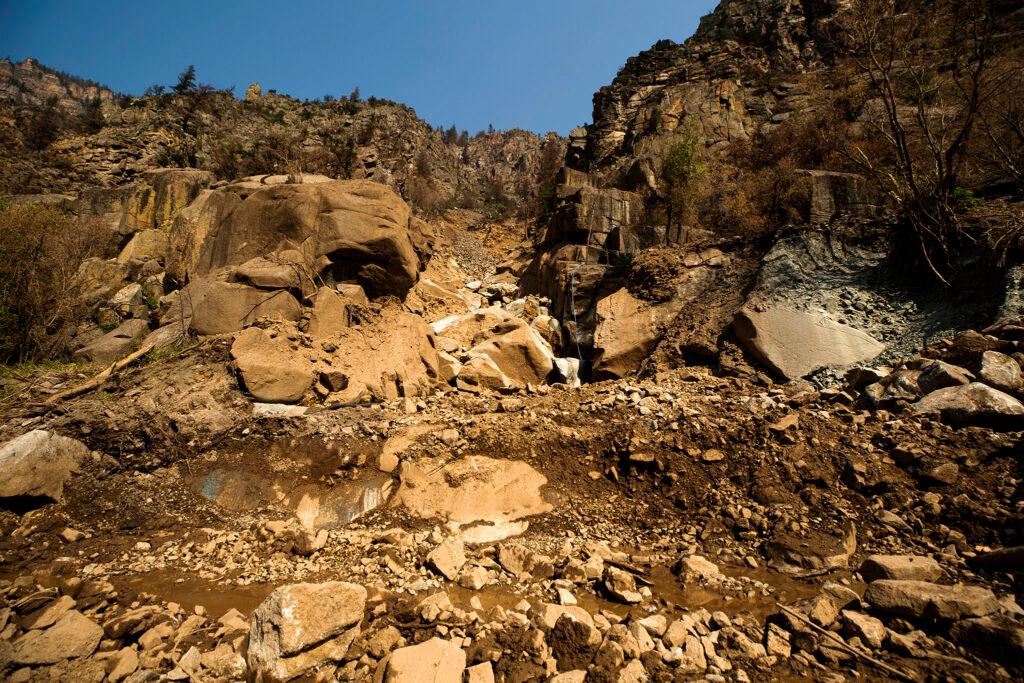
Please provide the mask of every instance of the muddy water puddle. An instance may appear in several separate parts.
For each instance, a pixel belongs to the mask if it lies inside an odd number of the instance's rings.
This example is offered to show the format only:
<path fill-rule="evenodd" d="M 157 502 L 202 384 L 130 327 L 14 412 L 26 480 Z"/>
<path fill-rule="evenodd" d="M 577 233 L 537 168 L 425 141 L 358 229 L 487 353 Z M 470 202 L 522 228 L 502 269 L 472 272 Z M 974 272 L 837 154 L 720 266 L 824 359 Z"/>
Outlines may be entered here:
<path fill-rule="evenodd" d="M 370 467 L 360 467 L 355 464 L 368 458 L 365 454 L 353 454 L 340 447 L 318 440 L 299 440 L 291 439 L 272 443 L 262 451 L 218 455 L 202 461 L 188 476 L 192 488 L 203 497 L 221 507 L 236 512 L 248 512 L 266 508 L 277 508 L 297 518 L 304 527 L 316 529 L 342 527 L 384 504 L 392 492 L 393 484 L 391 477 Z"/>

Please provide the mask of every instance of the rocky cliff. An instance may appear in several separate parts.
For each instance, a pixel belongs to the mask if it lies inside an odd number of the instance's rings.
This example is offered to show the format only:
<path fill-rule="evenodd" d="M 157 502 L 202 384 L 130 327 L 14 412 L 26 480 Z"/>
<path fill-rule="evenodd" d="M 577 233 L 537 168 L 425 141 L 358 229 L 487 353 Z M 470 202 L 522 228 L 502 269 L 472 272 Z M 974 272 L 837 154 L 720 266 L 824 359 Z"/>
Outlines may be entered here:
<path fill-rule="evenodd" d="M 612 184 L 622 183 L 633 159 L 659 155 L 658 141 L 683 126 L 691 126 L 708 147 L 720 148 L 733 141 L 749 139 L 760 128 L 780 123 L 806 103 L 808 92 L 801 79 L 822 65 L 827 26 L 841 3 L 835 0 L 724 0 L 711 15 L 705 16 L 694 36 L 681 45 L 666 39 L 628 60 L 612 82 L 594 94 L 593 124 L 572 131 L 567 163 L 578 169 L 599 172 Z"/>
<path fill-rule="evenodd" d="M 80 113 L 87 103 L 98 98 L 101 102 L 112 102 L 116 94 L 108 88 L 93 81 L 69 75 L 49 68 L 31 58 L 15 63 L 7 58 L 0 60 L 0 100 L 8 100 L 18 104 L 40 106 L 50 103 L 64 112 L 75 114 Z"/>

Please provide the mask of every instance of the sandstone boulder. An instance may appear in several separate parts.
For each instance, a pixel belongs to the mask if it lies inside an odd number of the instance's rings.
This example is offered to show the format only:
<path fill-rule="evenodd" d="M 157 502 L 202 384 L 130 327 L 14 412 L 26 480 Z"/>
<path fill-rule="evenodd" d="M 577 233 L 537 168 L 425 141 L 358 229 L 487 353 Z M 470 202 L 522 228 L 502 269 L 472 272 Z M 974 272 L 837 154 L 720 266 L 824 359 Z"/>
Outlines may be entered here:
<path fill-rule="evenodd" d="M 213 278 L 205 278 L 192 281 L 180 294 L 180 304 L 183 314 L 191 317 L 193 329 L 200 335 L 224 334 L 238 331 L 263 317 L 286 321 L 298 320 L 303 312 L 300 304 L 290 292 L 284 290 L 264 291 L 244 284 L 228 282 Z"/>
<path fill-rule="evenodd" d="M 953 620 L 969 617 L 982 617 L 998 611 L 1000 606 L 994 594 L 986 588 L 960 585 L 948 586 L 914 580 L 892 580 L 885 579 L 872 582 L 865 591 L 864 599 L 876 610 L 914 618 Z"/>
<path fill-rule="evenodd" d="M 33 430 L 0 446 L 0 499 L 23 499 L 44 498 L 58 502 L 62 500 L 63 488 L 80 461 L 89 455 L 89 449 L 79 441 L 42 430 Z"/>
<path fill-rule="evenodd" d="M 469 352 L 471 357 L 486 357 L 516 386 L 544 383 L 554 366 L 554 357 L 550 347 L 539 334 L 521 319 L 514 319 L 496 326 L 489 331 L 489 338 L 473 347 Z"/>
<path fill-rule="evenodd" d="M 781 376 L 788 380 L 800 378 L 820 368 L 831 366 L 846 366 L 869 360 L 884 351 L 884 345 L 866 333 L 835 321 L 824 315 L 777 306 L 745 307 L 734 320 L 734 329 L 739 339 L 752 354 Z"/>
<path fill-rule="evenodd" d="M 944 421 L 956 424 L 990 424 L 994 426 L 1010 426 L 1024 423 L 1024 404 L 1012 396 L 979 382 L 973 382 L 966 385 L 952 386 L 935 391 L 914 404 L 913 409 L 919 413 L 938 416 Z"/>
<path fill-rule="evenodd" d="M 442 543 L 432 550 L 427 557 L 427 562 L 429 566 L 450 581 L 454 581 L 458 577 L 459 571 L 466 562 L 465 549 L 462 540 L 455 537 Z"/>
<path fill-rule="evenodd" d="M 514 320 L 514 316 L 500 307 L 494 306 L 463 314 L 449 316 L 430 324 L 435 334 L 457 342 L 461 347 L 467 349 L 475 345 L 488 336 L 492 329 L 504 323 Z"/>
<path fill-rule="evenodd" d="M 926 395 L 940 389 L 969 384 L 975 377 L 965 369 L 942 361 L 934 360 L 923 367 L 917 381 L 919 387 L 922 393 Z"/>
<path fill-rule="evenodd" d="M 141 341 L 151 332 L 147 320 L 135 318 L 126 321 L 113 330 L 107 333 L 75 352 L 75 357 L 83 360 L 107 364 L 123 358 L 140 346 Z"/>
<path fill-rule="evenodd" d="M 296 184 L 271 184 L 264 177 L 254 182 L 238 183 L 204 194 L 175 221 L 171 231 L 168 273 L 179 281 L 205 276 L 225 266 L 241 265 L 251 259 L 290 249 L 302 254 L 304 267 L 330 282 L 357 281 L 372 296 L 388 294 L 404 297 L 414 283 L 433 246 L 430 227 L 413 216 L 408 204 L 383 184 L 362 180 L 304 182 Z"/>
<path fill-rule="evenodd" d="M 231 348 L 231 354 L 237 365 L 243 382 L 248 393 L 261 402 L 274 403 L 293 403 L 300 400 L 314 380 L 314 368 L 308 359 L 301 353 L 292 349 L 290 342 L 282 336 L 275 337 L 263 329 L 252 327 L 244 330 L 237 336 Z"/>
<path fill-rule="evenodd" d="M 270 255 L 253 258 L 233 269 L 232 276 L 235 281 L 262 289 L 286 289 L 300 292 L 311 289 L 310 273 L 305 272 L 301 253 L 294 251 L 286 251 L 279 255 Z"/>
<path fill-rule="evenodd" d="M 68 659 L 87 657 L 95 651 L 103 636 L 103 628 L 87 617 L 77 611 L 69 611 L 56 624 L 45 630 L 34 630 L 30 631 L 14 642 L 12 661 L 22 665 L 35 665 L 52 664 Z"/>
<path fill-rule="evenodd" d="M 322 340 L 336 336 L 351 324 L 350 301 L 333 289 L 324 287 L 318 290 L 310 316 L 307 331 L 314 339 Z"/>
<path fill-rule="evenodd" d="M 1024 385 L 1024 374 L 1016 360 L 1008 355 L 995 351 L 985 351 L 982 355 L 980 370 L 978 376 L 981 381 L 999 390 L 1012 394 L 1018 392 Z"/>
<path fill-rule="evenodd" d="M 381 664 L 384 672 L 383 683 L 462 683 L 466 665 L 466 653 L 461 647 L 453 642 L 435 637 L 417 645 L 396 649 Z"/>
<path fill-rule="evenodd" d="M 481 389 L 500 390 L 512 387 L 513 383 L 489 357 L 483 356 L 477 356 L 470 359 L 457 368 L 456 384 L 460 389 L 479 392 Z"/>
<path fill-rule="evenodd" d="M 321 370 L 336 373 L 348 392 L 360 393 L 364 390 L 375 400 L 385 400 L 422 395 L 439 379 L 439 362 L 430 327 L 418 316 L 408 312 L 398 303 L 385 307 L 377 314 L 356 326 L 337 329 L 337 333 L 322 345 L 326 349 L 321 361 Z"/>
<path fill-rule="evenodd" d="M 944 574 L 941 567 L 933 558 L 922 556 L 900 555 L 872 555 L 865 559 L 858 570 L 865 581 L 870 582 L 882 579 L 934 581 L 940 578 Z"/>
<path fill-rule="evenodd" d="M 662 336 L 663 328 L 677 312 L 678 305 L 669 304 L 658 306 L 636 299 L 623 287 L 611 295 L 598 301 L 596 307 L 597 323 L 594 335 L 594 370 L 596 378 L 622 378 L 634 373 L 639 369 L 640 365 L 654 350 Z"/>
<path fill-rule="evenodd" d="M 358 630 L 358 625 L 362 618 L 367 595 L 364 587 L 339 581 L 319 584 L 297 584 L 280 587 L 269 595 L 253 614 L 249 638 L 248 663 L 250 671 L 257 681 L 287 681 L 299 676 L 326 662 L 337 661 L 345 656 Z"/>

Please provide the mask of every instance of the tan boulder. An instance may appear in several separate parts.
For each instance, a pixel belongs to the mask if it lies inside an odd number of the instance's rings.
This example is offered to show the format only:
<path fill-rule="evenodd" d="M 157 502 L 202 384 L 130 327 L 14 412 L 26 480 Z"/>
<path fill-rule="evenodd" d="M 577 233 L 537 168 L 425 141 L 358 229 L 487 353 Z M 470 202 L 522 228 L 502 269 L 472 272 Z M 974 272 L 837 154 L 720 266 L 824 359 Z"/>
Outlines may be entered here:
<path fill-rule="evenodd" d="M 869 360 L 880 354 L 885 348 L 883 344 L 864 332 L 839 323 L 823 314 L 800 311 L 781 306 L 768 306 L 761 310 L 748 306 L 738 313 L 733 325 L 737 336 L 747 349 L 770 368 L 788 380 L 800 378 L 818 369 L 829 366 L 848 366 Z"/>
<path fill-rule="evenodd" d="M 933 392 L 914 404 L 913 408 L 916 412 L 938 416 L 945 421 L 958 424 L 987 424 L 1013 426 L 1024 423 L 1024 405 L 1016 398 L 979 382 L 973 382 L 969 384 L 946 387 Z"/>
<path fill-rule="evenodd" d="M 351 320 L 350 306 L 352 301 L 331 288 L 323 287 L 317 292 L 309 320 L 307 333 L 315 339 L 321 340 L 336 336 L 343 330 L 350 326 Z"/>
<path fill-rule="evenodd" d="M 463 314 L 449 316 L 431 324 L 435 334 L 457 342 L 461 347 L 467 349 L 477 344 L 482 337 L 489 336 L 492 329 L 497 326 L 515 319 L 515 317 L 502 308 L 496 306 L 481 309 Z"/>
<path fill-rule="evenodd" d="M 883 579 L 872 582 L 864 592 L 864 599 L 876 610 L 914 618 L 953 620 L 968 617 L 982 617 L 998 611 L 1000 606 L 994 594 L 988 589 L 978 586 L 957 585 L 947 586 L 916 580 L 895 580 Z"/>
<path fill-rule="evenodd" d="M 473 357 L 486 357 L 516 386 L 544 383 L 554 366 L 554 356 L 550 347 L 544 339 L 523 320 L 516 318 L 500 324 L 489 331 L 489 337 L 472 348 L 469 353 Z"/>
<path fill-rule="evenodd" d="M 253 614 L 249 637 L 248 664 L 251 674 L 256 681 L 287 681 L 304 674 L 325 663 L 340 660 L 345 656 L 358 630 L 367 597 L 366 589 L 359 585 L 342 582 L 329 582 L 320 584 L 297 584 L 280 587 L 270 594 Z"/>
<path fill-rule="evenodd" d="M 89 456 L 89 449 L 79 441 L 43 430 L 34 430 L 0 445 L 0 498 L 46 498 L 58 502 L 62 500 L 63 488 L 80 461 Z"/>
<path fill-rule="evenodd" d="M 459 366 L 455 377 L 456 385 L 461 389 L 477 393 L 481 390 L 485 389 L 497 391 L 511 387 L 513 383 L 489 357 L 480 355 L 469 359 L 466 363 Z"/>
<path fill-rule="evenodd" d="M 421 265 L 430 255 L 433 237 L 428 225 L 413 217 L 410 208 L 396 193 L 381 184 L 366 180 L 330 181 L 294 184 L 264 184 L 265 178 L 255 185 L 238 182 L 203 196 L 176 220 L 171 231 L 171 253 L 168 260 L 168 273 L 179 281 L 204 276 L 225 266 L 239 265 L 257 257 L 285 250 L 299 251 L 307 268 L 329 281 L 358 281 L 370 295 L 392 294 L 403 298 L 415 282 Z"/>
<path fill-rule="evenodd" d="M 206 278 L 192 281 L 179 295 L 180 309 L 185 317 L 191 317 L 193 330 L 202 335 L 224 334 L 237 331 L 263 317 L 286 321 L 298 320 L 303 312 L 300 304 L 290 292 L 284 290 L 266 291 L 242 284 L 229 282 L 213 278 Z"/>
<path fill-rule="evenodd" d="M 674 302 L 661 305 L 653 305 L 635 298 L 623 287 L 611 295 L 598 301 L 596 306 L 597 322 L 594 335 L 594 370 L 596 378 L 623 378 L 636 372 L 643 361 L 651 355 L 662 336 L 664 327 L 678 311 L 679 304 Z"/>
<path fill-rule="evenodd" d="M 343 328 L 324 345 L 328 349 L 322 357 L 321 371 L 335 373 L 348 392 L 368 391 L 373 398 L 384 400 L 421 395 L 439 379 L 438 355 L 433 345 L 430 327 L 419 317 L 402 309 L 401 305 L 397 304 L 385 308 L 357 326 Z"/>
<path fill-rule="evenodd" d="M 312 287 L 311 274 L 307 272 L 300 253 L 293 251 L 287 251 L 280 255 L 270 255 L 266 257 L 256 257 L 240 265 L 233 270 L 232 277 L 235 281 L 262 289 L 286 289 L 298 291 L 304 291 Z"/>
<path fill-rule="evenodd" d="M 15 641 L 11 658 L 14 663 L 22 665 L 33 665 L 52 664 L 68 659 L 86 657 L 94 653 L 103 636 L 103 628 L 78 611 L 69 611 L 57 623 L 45 630 L 32 630 Z"/>
<path fill-rule="evenodd" d="M 238 334 L 231 348 L 231 354 L 237 365 L 246 390 L 259 401 L 271 403 L 293 403 L 300 400 L 314 380 L 314 369 L 312 364 L 301 352 L 293 350 L 289 341 L 281 336 L 275 337 L 263 329 L 250 327 Z"/>
<path fill-rule="evenodd" d="M 135 318 L 126 321 L 113 330 L 103 335 L 75 352 L 75 357 L 84 360 L 101 363 L 111 363 L 128 355 L 141 345 L 142 340 L 151 332 L 147 320 Z"/>
<path fill-rule="evenodd" d="M 396 649 L 381 664 L 384 671 L 383 683 L 462 683 L 466 665 L 466 652 L 454 642 L 435 637 L 417 645 Z"/>

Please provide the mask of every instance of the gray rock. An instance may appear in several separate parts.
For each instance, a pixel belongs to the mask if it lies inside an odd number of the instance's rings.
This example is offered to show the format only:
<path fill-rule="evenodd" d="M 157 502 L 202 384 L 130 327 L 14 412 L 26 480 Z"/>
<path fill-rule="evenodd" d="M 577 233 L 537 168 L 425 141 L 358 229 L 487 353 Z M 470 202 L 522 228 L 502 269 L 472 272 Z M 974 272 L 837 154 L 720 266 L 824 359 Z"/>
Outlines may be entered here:
<path fill-rule="evenodd" d="M 999 610 L 999 604 L 991 590 L 980 587 L 959 585 L 947 586 L 917 580 L 878 580 L 870 583 L 863 597 L 875 610 L 915 618 L 926 618 L 948 620 L 986 616 Z"/>
<path fill-rule="evenodd" d="M 75 358 L 101 363 L 111 363 L 128 355 L 138 347 L 150 331 L 149 324 L 145 319 L 134 318 L 124 322 L 115 329 L 107 333 L 75 352 Z"/>
<path fill-rule="evenodd" d="M 841 324 L 826 316 L 773 305 L 761 312 L 751 307 L 744 308 L 737 316 L 734 328 L 741 342 L 766 365 L 788 380 L 796 379 L 826 366 L 846 366 L 865 361 L 880 355 L 886 346 L 871 336 L 855 328 Z"/>

